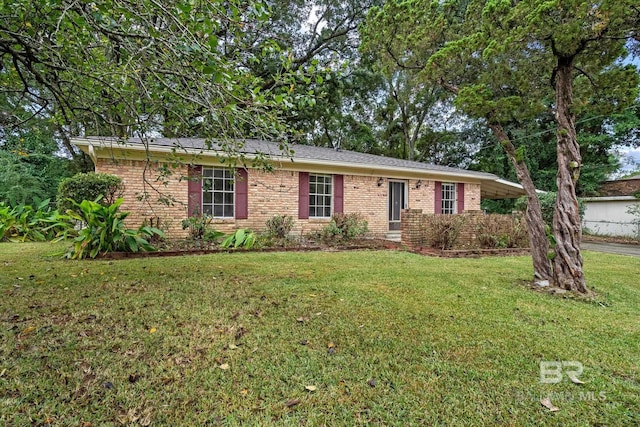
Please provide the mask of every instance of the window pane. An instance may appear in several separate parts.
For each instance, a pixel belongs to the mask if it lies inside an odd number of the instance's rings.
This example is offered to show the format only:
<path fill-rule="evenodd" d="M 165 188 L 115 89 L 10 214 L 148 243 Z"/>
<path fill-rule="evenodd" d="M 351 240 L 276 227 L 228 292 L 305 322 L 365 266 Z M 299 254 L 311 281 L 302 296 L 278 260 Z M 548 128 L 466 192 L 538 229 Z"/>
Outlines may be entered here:
<path fill-rule="evenodd" d="M 224 204 L 230 205 L 233 205 L 234 201 L 234 194 L 232 193 L 224 193 L 224 198 L 223 196 Z"/>
<path fill-rule="evenodd" d="M 205 205 L 204 207 L 203 205 L 203 213 L 207 215 L 211 215 L 212 213 L 212 206 L 208 205 L 209 206 Z"/>
<path fill-rule="evenodd" d="M 223 169 L 215 168 L 214 171 L 213 176 L 217 178 L 221 178 L 225 176 L 224 175 L 225 170 Z"/>
<path fill-rule="evenodd" d="M 213 215 L 216 217 L 223 217 L 223 213 L 224 213 L 222 205 L 214 205 L 213 210 Z"/>
<path fill-rule="evenodd" d="M 210 192 L 204 192 L 203 195 L 203 203 L 207 204 L 211 204 L 213 200 L 212 199 L 212 193 Z"/>
<path fill-rule="evenodd" d="M 233 191 L 234 189 L 234 182 L 231 180 L 229 179 L 224 181 L 224 190 L 227 191 Z"/>

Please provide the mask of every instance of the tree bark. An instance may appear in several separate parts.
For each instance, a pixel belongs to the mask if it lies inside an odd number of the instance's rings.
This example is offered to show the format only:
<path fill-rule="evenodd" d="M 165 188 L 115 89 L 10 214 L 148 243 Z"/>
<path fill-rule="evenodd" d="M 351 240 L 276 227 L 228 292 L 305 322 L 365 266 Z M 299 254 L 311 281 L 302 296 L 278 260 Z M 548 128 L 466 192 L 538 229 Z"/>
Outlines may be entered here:
<path fill-rule="evenodd" d="M 535 187 L 524 159 L 519 156 L 517 151 L 503 127 L 499 124 L 489 121 L 488 125 L 504 149 L 515 168 L 518 179 L 526 193 L 528 202 L 525 214 L 525 220 L 528 229 L 530 244 L 530 249 L 532 257 L 534 270 L 534 279 L 539 280 L 552 280 L 553 276 L 552 266 L 548 256 L 550 245 L 546 232 L 540 204 Z"/>
<path fill-rule="evenodd" d="M 575 128 L 575 118 L 571 111 L 573 92 L 573 82 L 572 77 L 574 65 L 574 56 L 569 57 L 558 57 L 556 72 L 555 76 L 557 136 L 557 159 L 558 163 L 557 182 L 558 191 L 553 220 L 553 231 L 556 242 L 555 255 L 553 262 L 553 279 L 554 285 L 567 290 L 575 291 L 586 294 L 590 292 L 586 285 L 583 270 L 583 261 L 580 250 L 582 230 L 578 201 L 576 196 L 575 187 L 580 174 L 581 156 Z"/>

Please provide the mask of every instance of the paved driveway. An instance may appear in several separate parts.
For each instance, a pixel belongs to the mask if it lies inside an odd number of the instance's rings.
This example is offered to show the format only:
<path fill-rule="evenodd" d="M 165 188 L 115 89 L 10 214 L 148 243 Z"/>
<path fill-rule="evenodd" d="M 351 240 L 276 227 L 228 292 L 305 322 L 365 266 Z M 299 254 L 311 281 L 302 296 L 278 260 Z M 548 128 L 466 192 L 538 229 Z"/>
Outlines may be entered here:
<path fill-rule="evenodd" d="M 640 245 L 631 245 L 614 243 L 594 242 L 583 242 L 580 249 L 593 251 L 610 253 L 640 257 Z"/>

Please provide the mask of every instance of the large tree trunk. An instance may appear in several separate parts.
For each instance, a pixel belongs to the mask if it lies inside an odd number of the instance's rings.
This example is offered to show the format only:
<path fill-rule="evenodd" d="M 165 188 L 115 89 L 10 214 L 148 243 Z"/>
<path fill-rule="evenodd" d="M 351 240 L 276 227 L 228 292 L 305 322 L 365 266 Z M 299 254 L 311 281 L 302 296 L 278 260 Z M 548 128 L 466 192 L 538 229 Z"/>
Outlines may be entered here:
<path fill-rule="evenodd" d="M 525 218 L 528 229 L 530 244 L 530 249 L 533 261 L 534 273 L 535 280 L 552 280 L 553 275 L 551 263 L 548 256 L 550 245 L 546 232 L 540 204 L 535 187 L 524 159 L 520 156 L 501 125 L 489 122 L 489 127 L 500 142 L 515 168 L 518 179 L 526 193 L 528 202 L 525 214 Z"/>
<path fill-rule="evenodd" d="M 581 156 L 575 129 L 575 119 L 571 111 L 573 88 L 572 74 L 573 70 L 573 57 L 558 57 L 555 86 L 556 94 L 557 148 L 558 171 L 557 176 L 557 185 L 558 189 L 553 221 L 553 229 L 556 242 L 555 255 L 553 261 L 554 285 L 569 290 L 587 294 L 589 290 L 586 286 L 583 270 L 583 261 L 580 251 L 580 246 L 582 235 L 581 221 L 578 202 L 575 191 L 575 186 L 580 174 Z"/>

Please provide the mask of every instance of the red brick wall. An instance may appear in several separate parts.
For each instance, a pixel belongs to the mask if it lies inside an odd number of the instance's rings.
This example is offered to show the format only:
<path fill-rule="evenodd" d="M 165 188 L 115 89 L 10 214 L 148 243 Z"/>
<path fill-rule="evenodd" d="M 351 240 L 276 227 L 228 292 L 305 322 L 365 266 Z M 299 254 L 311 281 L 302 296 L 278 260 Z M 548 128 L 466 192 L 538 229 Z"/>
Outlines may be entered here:
<path fill-rule="evenodd" d="M 165 164 L 133 160 L 99 159 L 95 170 L 120 176 L 123 180 L 125 191 L 122 210 L 132 212 L 128 219 L 129 226 L 134 227 L 151 218 L 159 218 L 169 237 L 186 237 L 186 231 L 182 230 L 181 222 L 187 215 L 188 190 L 187 171 L 185 165 L 172 168 Z M 227 219 L 216 219 L 213 224 L 217 230 L 227 232 L 246 227 L 259 231 L 265 229 L 265 222 L 275 214 L 292 216 L 295 222 L 294 232 L 305 234 L 324 227 L 329 219 L 298 219 L 298 171 L 286 170 L 266 171 L 250 169 L 248 173 L 248 219 L 243 220 Z M 344 175 L 344 213 L 361 213 L 369 225 L 370 235 L 383 238 L 388 230 L 388 180 L 384 178 L 383 185 L 377 186 L 379 176 Z M 435 181 L 421 179 L 420 188 L 416 188 L 418 180 L 405 180 L 408 190 L 408 206 L 412 209 L 420 209 L 425 212 L 434 212 L 434 193 Z M 465 210 L 475 210 L 480 208 L 480 185 L 467 183 L 465 187 Z M 164 165 L 172 173 L 162 179 L 158 179 L 158 165 Z M 168 197 L 172 199 L 169 204 L 161 202 Z"/>

